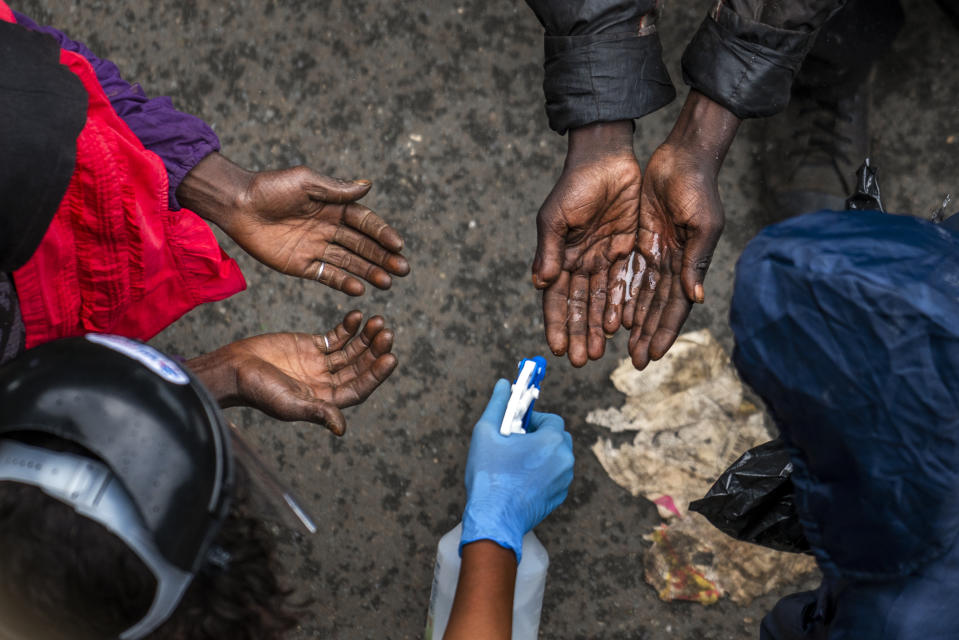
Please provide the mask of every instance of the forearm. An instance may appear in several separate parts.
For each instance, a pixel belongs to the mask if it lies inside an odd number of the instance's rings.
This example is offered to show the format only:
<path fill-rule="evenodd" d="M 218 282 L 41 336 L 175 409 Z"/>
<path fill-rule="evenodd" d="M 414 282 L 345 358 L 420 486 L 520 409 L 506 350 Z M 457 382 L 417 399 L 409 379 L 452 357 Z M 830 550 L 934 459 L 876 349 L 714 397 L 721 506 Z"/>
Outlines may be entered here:
<path fill-rule="evenodd" d="M 566 162 L 567 168 L 581 164 L 592 162 L 601 161 L 610 156 L 629 154 L 633 154 L 633 137 L 634 127 L 631 120 L 620 120 L 611 122 L 600 122 L 587 125 L 570 130 L 568 137 L 568 146 Z"/>
<path fill-rule="evenodd" d="M 247 192 L 254 173 L 240 167 L 218 153 L 211 153 L 202 160 L 186 175 L 176 191 L 177 198 L 181 204 L 229 233 L 231 215 L 240 205 Z"/>
<path fill-rule="evenodd" d="M 238 406 L 240 402 L 237 385 L 236 364 L 229 349 L 230 345 L 228 345 L 209 353 L 188 360 L 184 364 L 202 383 L 222 408 Z"/>
<path fill-rule="evenodd" d="M 708 168 L 717 174 L 742 121 L 729 110 L 701 93 L 691 89 L 678 119 L 664 144 L 676 147 L 705 163 Z"/>
<path fill-rule="evenodd" d="M 480 540 L 463 546 L 462 561 L 456 593 L 449 621 L 444 636 L 444 640 L 507 640 L 511 637 L 513 601 L 517 564 L 514 552 L 488 540 Z"/>

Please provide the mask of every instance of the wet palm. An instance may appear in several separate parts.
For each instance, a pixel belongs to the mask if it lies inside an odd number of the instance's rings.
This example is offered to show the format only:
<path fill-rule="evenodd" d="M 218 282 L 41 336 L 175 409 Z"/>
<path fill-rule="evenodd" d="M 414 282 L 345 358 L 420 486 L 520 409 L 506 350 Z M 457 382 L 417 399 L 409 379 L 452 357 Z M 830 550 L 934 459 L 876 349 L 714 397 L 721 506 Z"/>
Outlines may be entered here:
<path fill-rule="evenodd" d="M 624 310 L 623 325 L 631 329 L 629 349 L 634 365 L 639 369 L 664 355 L 672 345 L 690 312 L 693 302 L 702 302 L 704 297 L 703 282 L 724 225 L 724 213 L 717 186 L 716 169 L 702 162 L 702 155 L 665 143 L 651 157 L 642 187 L 639 226 L 636 241 L 631 298 Z"/>
<path fill-rule="evenodd" d="M 562 355 L 568 351 L 570 362 L 575 366 L 583 366 L 589 358 L 596 359 L 602 356 L 605 347 L 604 318 L 610 315 L 607 311 L 607 284 L 621 269 L 634 244 L 638 218 L 641 172 L 633 152 L 628 152 L 567 167 L 540 210 L 537 220 L 539 242 L 533 266 L 533 279 L 536 286 L 544 289 L 543 300 L 547 340 L 553 354 Z"/>

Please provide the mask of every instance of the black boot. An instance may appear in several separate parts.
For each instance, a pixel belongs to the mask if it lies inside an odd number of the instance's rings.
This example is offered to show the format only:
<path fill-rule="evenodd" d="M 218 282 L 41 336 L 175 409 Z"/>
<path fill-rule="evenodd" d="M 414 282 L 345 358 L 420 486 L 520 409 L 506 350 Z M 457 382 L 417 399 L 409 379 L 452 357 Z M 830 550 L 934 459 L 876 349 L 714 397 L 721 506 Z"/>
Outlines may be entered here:
<path fill-rule="evenodd" d="M 795 90 L 786 112 L 765 121 L 765 143 L 762 166 L 769 223 L 804 213 L 826 209 L 841 210 L 845 208 L 845 200 L 855 189 L 856 172 L 869 153 L 868 110 L 868 83 L 856 90 L 852 90 L 840 99 L 824 99 L 811 89 Z"/>

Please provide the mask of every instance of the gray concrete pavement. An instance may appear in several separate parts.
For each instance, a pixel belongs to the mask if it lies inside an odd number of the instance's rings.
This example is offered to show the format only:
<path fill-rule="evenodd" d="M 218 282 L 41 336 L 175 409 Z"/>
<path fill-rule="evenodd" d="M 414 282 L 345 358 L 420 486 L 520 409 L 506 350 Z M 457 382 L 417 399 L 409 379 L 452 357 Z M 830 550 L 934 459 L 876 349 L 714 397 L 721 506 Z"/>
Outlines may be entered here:
<path fill-rule="evenodd" d="M 248 277 L 249 289 L 229 300 L 197 309 L 157 338 L 155 344 L 187 356 L 260 332 L 327 330 L 351 307 L 385 315 L 395 331 L 399 370 L 365 405 L 348 411 L 349 430 L 341 440 L 310 424 L 282 424 L 251 411 L 232 412 L 321 518 L 320 534 L 310 539 L 284 533 L 284 560 L 294 587 L 313 602 L 297 638 L 419 638 L 424 626 L 436 542 L 457 522 L 464 502 L 462 479 L 469 434 L 497 377 L 510 374 L 518 358 L 547 352 L 538 297 L 528 280 L 535 239 L 534 215 L 560 170 L 566 142 L 548 130 L 542 106 L 541 29 L 520 0 L 327 1 L 149 0 L 145 2 L 26 0 L 13 7 L 60 28 L 118 64 L 126 77 L 213 123 L 227 156 L 252 169 L 276 168 L 302 163 L 338 177 L 373 179 L 374 189 L 364 202 L 402 231 L 413 271 L 390 290 L 356 299 L 268 271 L 223 240 Z M 607 377 L 625 351 L 625 333 L 609 343 L 606 358 L 578 370 L 552 356 L 539 408 L 564 414 L 577 446 L 576 477 L 568 501 L 536 531 L 552 555 L 541 631 L 544 638 L 757 639 L 759 619 L 782 593 L 771 594 L 742 609 L 724 601 L 712 607 L 662 603 L 642 579 L 643 535 L 658 521 L 654 506 L 614 486 L 588 450 L 599 432 L 583 420 L 589 410 L 621 402 Z M 874 121 L 875 158 L 890 209 L 930 211 L 945 192 L 959 193 L 959 80 L 953 67 L 959 56 L 959 38 L 930 0 L 907 0 L 908 22 L 877 80 Z M 759 126 L 746 123 L 720 174 L 728 225 L 707 281 L 707 303 L 693 312 L 688 328 L 708 327 L 730 347 L 727 313 L 736 256 L 760 226 Z M 680 86 L 680 100 L 639 122 L 635 147 L 642 160 L 666 136 L 684 95 L 678 57 L 710 2 L 670 3 L 660 25 L 670 71 Z"/>

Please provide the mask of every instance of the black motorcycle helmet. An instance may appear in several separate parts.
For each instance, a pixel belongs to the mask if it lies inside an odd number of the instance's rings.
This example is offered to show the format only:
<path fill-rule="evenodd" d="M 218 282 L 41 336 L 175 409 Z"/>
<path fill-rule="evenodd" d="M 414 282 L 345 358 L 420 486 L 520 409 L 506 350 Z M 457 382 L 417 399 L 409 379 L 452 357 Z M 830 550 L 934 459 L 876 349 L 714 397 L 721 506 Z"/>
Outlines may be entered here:
<path fill-rule="evenodd" d="M 0 479 L 33 485 L 114 533 L 142 560 L 156 578 L 157 588 L 150 609 L 139 622 L 119 636 L 124 640 L 143 638 L 170 616 L 210 551 L 211 544 L 229 510 L 233 487 L 233 458 L 230 433 L 214 399 L 191 373 L 148 345 L 117 336 L 91 335 L 51 342 L 29 351 L 0 368 Z M 27 445 L 30 434 L 44 434 L 75 444 L 91 454 L 90 458 Z"/>

